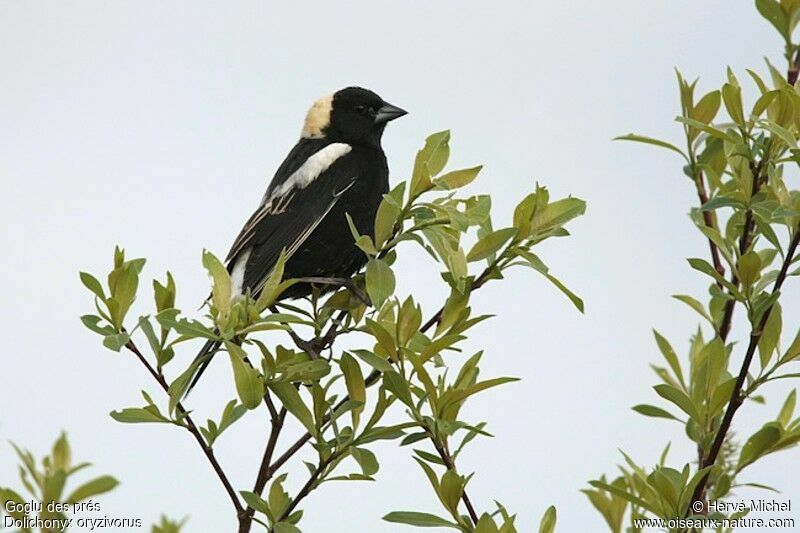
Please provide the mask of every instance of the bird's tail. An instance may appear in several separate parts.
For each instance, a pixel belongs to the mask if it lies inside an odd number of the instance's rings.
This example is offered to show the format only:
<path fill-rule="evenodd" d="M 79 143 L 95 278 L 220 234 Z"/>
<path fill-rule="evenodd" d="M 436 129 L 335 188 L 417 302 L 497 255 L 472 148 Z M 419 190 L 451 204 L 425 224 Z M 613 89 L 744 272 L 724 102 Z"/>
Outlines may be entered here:
<path fill-rule="evenodd" d="M 210 363 L 213 356 L 221 345 L 221 341 L 208 340 L 201 349 L 195 359 L 193 365 L 200 361 L 198 369 L 186 391 L 184 397 L 186 397 L 198 382 L 201 376 Z"/>

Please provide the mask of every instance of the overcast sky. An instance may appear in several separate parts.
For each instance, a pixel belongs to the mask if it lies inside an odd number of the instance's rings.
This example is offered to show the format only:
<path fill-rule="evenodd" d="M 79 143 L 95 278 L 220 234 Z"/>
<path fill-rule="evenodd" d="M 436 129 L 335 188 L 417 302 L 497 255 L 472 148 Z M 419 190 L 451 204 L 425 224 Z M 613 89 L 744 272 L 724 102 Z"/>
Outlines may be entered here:
<path fill-rule="evenodd" d="M 469 348 L 485 348 L 484 376 L 516 375 L 523 381 L 484 394 L 461 413 L 472 421 L 488 420 L 494 439 L 479 439 L 463 457 L 461 470 L 477 473 L 468 488 L 479 509 L 490 511 L 495 498 L 519 515 L 519 531 L 533 531 L 548 504 L 558 506 L 560 531 L 600 531 L 606 526 L 579 490 L 602 473 L 614 474 L 620 447 L 642 463 L 653 464 L 667 440 L 673 440 L 673 465 L 694 456 L 679 425 L 643 418 L 629 410 L 634 403 L 657 403 L 649 363 L 660 362 L 650 328 L 657 327 L 683 355 L 697 316 L 669 296 L 678 293 L 704 294 L 706 282 L 688 268 L 684 258 L 708 254 L 686 215 L 696 197 L 675 156 L 648 147 L 610 142 L 615 135 L 635 131 L 680 141 L 674 66 L 691 78 L 701 76 L 700 91 L 718 87 L 729 64 L 748 87 L 744 67 L 764 71 L 763 55 L 780 64 L 782 43 L 749 2 L 652 0 L 502 2 L 328 2 L 324 3 L 210 2 L 28 2 L 0 0 L 0 233 L 2 296 L 0 315 L 0 483 L 19 487 L 10 439 L 43 454 L 62 428 L 68 431 L 78 460 L 92 460 L 95 474 L 112 473 L 123 485 L 103 500 L 103 514 L 154 521 L 162 511 L 173 517 L 189 515 L 188 532 L 231 531 L 234 522 L 229 501 L 190 436 L 167 426 L 117 424 L 108 415 L 109 410 L 140 404 L 139 389 L 159 392 L 129 354 L 108 352 L 77 320 L 93 308 L 76 272 L 105 273 L 117 242 L 132 256 L 148 257 L 145 280 L 173 271 L 179 286 L 178 304 L 191 313 L 207 293 L 208 281 L 199 261 L 204 246 L 222 256 L 300 131 L 305 109 L 319 96 L 351 84 L 367 86 L 411 113 L 388 127 L 384 141 L 394 183 L 408 177 L 415 152 L 429 132 L 452 128 L 453 167 L 484 163 L 484 173 L 469 190 L 493 195 L 496 225 L 508 224 L 513 207 L 539 180 L 556 196 L 572 194 L 588 200 L 588 215 L 572 224 L 573 237 L 544 245 L 539 254 L 587 303 L 581 316 L 558 291 L 530 271 L 518 271 L 475 295 L 475 309 L 499 316 L 475 329 Z M 303 531 L 393 532 L 407 529 L 380 522 L 381 515 L 396 509 L 440 512 L 435 498 L 409 450 L 392 444 L 375 447 L 384 459 L 377 483 L 328 484 L 304 501 Z M 267 420 L 259 411 L 220 439 L 217 452 L 238 489 L 251 487 Z M 400 295 L 412 289 L 430 313 L 441 293 L 436 272 L 415 249 L 406 246 L 399 261 Z M 744 474 L 744 479 L 796 490 L 796 450 L 770 457 Z M 229 368 L 217 364 L 189 403 L 199 411 L 217 417 L 232 388 Z M 744 435 L 777 412 L 784 385 L 765 407 L 747 404 L 736 417 L 737 434 Z M 292 493 L 302 484 L 302 465 L 288 479 Z M 139 299 L 137 311 L 148 312 L 150 297 Z M 785 316 L 798 316 L 798 305 L 786 305 Z M 787 301 L 800 293 L 790 286 Z"/>

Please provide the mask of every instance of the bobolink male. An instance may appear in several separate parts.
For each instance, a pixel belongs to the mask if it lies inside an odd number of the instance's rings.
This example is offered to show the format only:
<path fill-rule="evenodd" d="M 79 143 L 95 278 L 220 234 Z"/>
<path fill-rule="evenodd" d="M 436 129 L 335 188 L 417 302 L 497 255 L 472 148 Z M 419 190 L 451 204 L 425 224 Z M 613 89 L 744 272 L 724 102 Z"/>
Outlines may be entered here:
<path fill-rule="evenodd" d="M 360 234 L 372 235 L 376 212 L 384 194 L 388 191 L 388 166 L 380 140 L 387 123 L 406 114 L 403 110 L 386 102 L 374 92 L 358 87 L 348 87 L 316 101 L 307 113 L 301 138 L 279 167 L 268 187 L 258 208 L 247 221 L 232 246 L 226 260 L 232 280 L 234 297 L 249 290 L 255 298 L 260 293 L 281 252 L 285 250 L 286 258 L 284 278 L 349 278 L 365 264 L 365 255 L 356 248 L 346 217 L 348 213 Z M 205 359 L 191 385 L 196 383 L 219 344 L 210 340 L 197 356 Z M 297 298 L 311 293 L 312 284 L 304 282 L 291 286 L 280 298 Z"/>

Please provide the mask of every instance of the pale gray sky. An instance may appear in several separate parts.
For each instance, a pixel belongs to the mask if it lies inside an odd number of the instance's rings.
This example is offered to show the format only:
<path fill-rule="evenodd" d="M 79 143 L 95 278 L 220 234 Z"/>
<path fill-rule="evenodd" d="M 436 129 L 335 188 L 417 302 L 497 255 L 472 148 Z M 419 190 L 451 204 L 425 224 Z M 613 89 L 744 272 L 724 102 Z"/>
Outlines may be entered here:
<path fill-rule="evenodd" d="M 540 180 L 556 195 L 574 194 L 589 201 L 587 216 L 572 225 L 573 237 L 543 246 L 540 256 L 586 301 L 587 313 L 581 317 L 561 294 L 530 271 L 519 271 L 475 296 L 476 307 L 499 317 L 477 328 L 468 346 L 485 349 L 484 375 L 516 375 L 524 381 L 484 394 L 464 411 L 471 421 L 487 420 L 496 438 L 478 441 L 463 458 L 463 471 L 477 471 L 469 492 L 482 510 L 497 499 L 519 514 L 519 531 L 533 531 L 547 505 L 558 506 L 560 531 L 601 531 L 605 525 L 578 489 L 602 473 L 614 473 L 620 447 L 644 464 L 654 463 L 667 440 L 672 438 L 675 464 L 693 455 L 680 426 L 644 418 L 629 410 L 634 403 L 657 403 L 648 363 L 659 361 L 650 328 L 659 328 L 683 354 L 697 319 L 670 294 L 703 292 L 706 282 L 689 270 L 684 258 L 708 253 L 686 215 L 695 197 L 676 157 L 651 148 L 611 142 L 612 137 L 632 130 L 679 141 L 674 65 L 689 77 L 702 76 L 701 91 L 718 86 L 729 63 L 747 86 L 745 67 L 764 70 L 763 55 L 780 62 L 781 43 L 773 30 L 757 18 L 752 2 L 651 0 L 503 2 L 344 2 L 332 3 L 200 2 L 27 2 L 0 0 L 0 195 L 3 296 L 0 308 L 0 482 L 16 484 L 15 461 L 8 438 L 43 453 L 62 428 L 69 432 L 77 458 L 94 461 L 96 473 L 113 473 L 123 484 L 103 501 L 107 516 L 138 516 L 149 524 L 161 513 L 190 517 L 188 532 L 230 531 L 234 524 L 228 501 L 194 442 L 172 427 L 118 424 L 107 416 L 111 409 L 140 404 L 139 389 L 157 390 L 129 355 L 109 353 L 77 320 L 92 307 L 77 271 L 106 272 L 116 242 L 134 256 L 147 256 L 146 280 L 171 269 L 179 283 L 179 305 L 193 311 L 208 291 L 199 256 L 204 246 L 222 255 L 299 132 L 305 110 L 316 97 L 352 83 L 367 86 L 411 113 L 388 128 L 385 140 L 394 182 L 408 176 L 415 151 L 428 133 L 451 127 L 454 167 L 485 163 L 483 175 L 469 190 L 493 194 L 497 224 L 509 221 L 514 204 Z M 304 531 L 393 532 L 407 529 L 380 522 L 380 517 L 392 509 L 440 511 L 423 475 L 404 447 L 378 446 L 384 461 L 376 483 L 342 483 L 325 486 L 305 501 Z M 238 488 L 249 488 L 262 446 L 264 415 L 252 414 L 219 441 L 218 452 Z M 422 256 L 408 246 L 398 265 L 401 294 L 412 286 L 430 310 L 439 292 L 435 271 L 411 278 Z M 796 491 L 796 450 L 769 458 L 743 476 Z M 229 370 L 219 364 L 192 399 L 195 408 L 217 416 L 230 388 Z M 774 400 L 765 407 L 748 404 L 736 417 L 743 434 L 778 410 Z M 302 467 L 292 470 L 289 487 L 298 489 Z M 149 297 L 138 302 L 141 313 L 150 307 Z"/>

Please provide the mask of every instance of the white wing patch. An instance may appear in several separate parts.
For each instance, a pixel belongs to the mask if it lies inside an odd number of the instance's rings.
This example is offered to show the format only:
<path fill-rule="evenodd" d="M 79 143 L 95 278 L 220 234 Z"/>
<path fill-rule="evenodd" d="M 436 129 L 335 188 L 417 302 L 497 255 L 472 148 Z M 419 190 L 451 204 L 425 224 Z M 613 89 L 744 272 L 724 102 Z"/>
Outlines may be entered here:
<path fill-rule="evenodd" d="M 235 297 L 243 294 L 244 277 L 247 263 L 253 248 L 248 247 L 238 257 L 231 271 L 232 291 L 232 296 Z"/>
<path fill-rule="evenodd" d="M 326 171 L 335 162 L 352 150 L 352 146 L 345 143 L 332 143 L 312 155 L 281 184 L 272 189 L 268 189 L 258 209 L 245 224 L 229 251 L 226 261 L 236 260 L 231 271 L 233 295 L 242 295 L 245 271 L 252 249 L 248 246 L 259 223 L 266 217 L 279 214 L 286 210 L 298 190 L 305 188 Z M 288 250 L 290 256 L 327 214 L 343 193 L 355 183 L 355 177 L 343 189 L 332 193 L 332 202 L 311 227 L 305 230 Z M 254 294 L 258 290 L 253 288 Z"/>
<path fill-rule="evenodd" d="M 337 160 L 348 153 L 352 150 L 352 146 L 345 143 L 333 143 L 328 145 L 308 158 L 303 164 L 282 183 L 273 190 L 268 192 L 265 196 L 262 203 L 265 207 L 269 206 L 278 198 L 282 197 L 295 188 L 304 189 L 324 172 Z"/>

